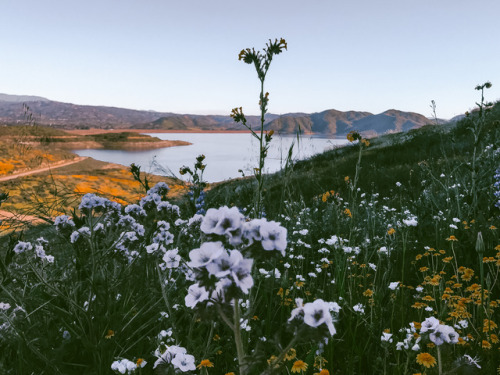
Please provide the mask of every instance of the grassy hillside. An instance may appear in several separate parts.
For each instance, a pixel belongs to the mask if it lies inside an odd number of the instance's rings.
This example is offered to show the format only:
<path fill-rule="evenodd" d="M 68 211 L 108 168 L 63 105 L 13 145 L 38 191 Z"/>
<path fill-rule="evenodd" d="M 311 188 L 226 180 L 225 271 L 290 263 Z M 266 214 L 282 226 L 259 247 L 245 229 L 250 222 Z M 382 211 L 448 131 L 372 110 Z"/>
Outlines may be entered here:
<path fill-rule="evenodd" d="M 201 194 L 202 182 L 196 180 L 207 167 L 200 156 L 191 174 L 195 183 L 186 194 L 195 209 L 180 208 L 167 201 L 173 193 L 158 183 L 136 204 L 121 205 L 92 195 L 84 196 L 78 209 L 37 233 L 10 233 L 0 244 L 0 327 L 0 373 L 75 374 L 135 373 L 160 375 L 184 372 L 191 374 L 285 375 L 292 373 L 311 375 L 372 374 L 495 374 L 500 366 L 500 211 L 500 103 L 487 113 L 477 112 L 455 125 L 433 126 L 366 140 L 357 134 L 350 134 L 352 144 L 291 165 L 287 170 L 264 178 L 264 218 L 252 211 L 255 189 L 253 178 L 227 182 Z M 104 190 L 126 171 L 99 174 L 96 183 Z M 87 185 L 96 175 L 89 164 L 88 173 L 72 174 Z M 51 177 L 39 182 L 39 191 L 50 187 Z M 133 191 L 125 182 L 122 190 Z M 40 202 L 41 209 L 51 204 Z"/>
<path fill-rule="evenodd" d="M 432 176 L 444 174 L 458 178 L 461 174 L 471 173 L 467 164 L 470 160 L 474 151 L 474 145 L 471 129 L 474 113 L 470 117 L 457 123 L 438 126 L 430 125 L 403 133 L 390 134 L 370 139 L 370 145 L 363 151 L 359 172 L 358 188 L 366 192 L 377 192 L 391 197 L 396 190 L 396 181 L 404 184 L 411 198 L 418 198 L 426 188 L 426 183 L 432 183 Z M 342 194 L 349 192 L 350 185 L 345 179 L 354 177 L 359 148 L 355 143 L 347 146 L 316 155 L 307 160 L 296 162 L 291 170 L 268 176 L 266 184 L 266 211 L 273 216 L 283 212 L 283 197 L 301 201 L 308 205 L 319 195 L 332 189 Z M 208 195 L 209 202 L 214 205 L 223 204 L 246 206 L 252 200 L 251 193 L 254 183 L 252 179 L 225 182 L 213 188 Z M 498 146 L 500 138 L 500 102 L 491 111 L 488 119 L 481 131 L 477 152 L 486 157 L 488 145 Z"/>

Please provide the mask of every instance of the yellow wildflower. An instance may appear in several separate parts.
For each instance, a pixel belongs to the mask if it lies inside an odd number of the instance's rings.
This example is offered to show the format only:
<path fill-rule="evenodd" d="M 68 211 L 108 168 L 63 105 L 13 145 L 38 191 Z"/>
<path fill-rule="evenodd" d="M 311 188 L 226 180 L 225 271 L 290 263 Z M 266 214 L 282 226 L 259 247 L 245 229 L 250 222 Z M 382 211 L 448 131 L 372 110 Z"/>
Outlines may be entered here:
<path fill-rule="evenodd" d="M 395 233 L 397 231 L 393 228 L 390 228 L 387 232 L 388 235 L 391 235 Z"/>
<path fill-rule="evenodd" d="M 208 359 L 203 359 L 197 367 L 199 369 L 201 369 L 203 367 L 214 367 L 214 364 Z"/>
<path fill-rule="evenodd" d="M 107 332 L 106 336 L 105 334 L 105 339 L 109 339 L 115 335 L 114 331 L 110 329 Z"/>
<path fill-rule="evenodd" d="M 436 364 L 436 359 L 429 353 L 423 352 L 425 353 L 420 353 L 417 355 L 416 362 L 421 365 L 425 366 L 427 368 L 434 367 Z"/>
<path fill-rule="evenodd" d="M 450 241 L 458 241 L 458 239 L 453 235 L 451 235 L 445 240 Z"/>
<path fill-rule="evenodd" d="M 363 295 L 367 297 L 371 297 L 373 295 L 373 291 L 371 289 L 367 289 L 364 293 L 363 291 Z"/>
<path fill-rule="evenodd" d="M 295 361 L 291 369 L 291 372 L 294 373 L 304 372 L 307 370 L 308 366 L 305 362 L 301 360 L 296 360 L 298 361 Z"/>
<path fill-rule="evenodd" d="M 293 348 L 292 348 L 286 353 L 285 358 L 285 360 L 290 361 L 296 358 L 296 350 Z"/>

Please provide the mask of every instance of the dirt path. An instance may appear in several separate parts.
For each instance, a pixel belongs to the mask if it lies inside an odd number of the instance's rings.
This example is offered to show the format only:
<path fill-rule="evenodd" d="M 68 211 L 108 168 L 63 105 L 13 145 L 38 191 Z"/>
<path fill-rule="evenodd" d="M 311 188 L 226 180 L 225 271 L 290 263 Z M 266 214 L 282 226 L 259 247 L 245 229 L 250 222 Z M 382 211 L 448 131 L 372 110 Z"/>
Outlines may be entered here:
<path fill-rule="evenodd" d="M 77 158 L 67 161 L 68 162 L 57 163 L 44 167 L 28 171 L 0 177 L 0 182 L 15 179 L 19 177 L 27 176 L 30 175 L 45 172 L 54 169 L 78 163 L 88 158 L 86 157 L 77 157 Z"/>

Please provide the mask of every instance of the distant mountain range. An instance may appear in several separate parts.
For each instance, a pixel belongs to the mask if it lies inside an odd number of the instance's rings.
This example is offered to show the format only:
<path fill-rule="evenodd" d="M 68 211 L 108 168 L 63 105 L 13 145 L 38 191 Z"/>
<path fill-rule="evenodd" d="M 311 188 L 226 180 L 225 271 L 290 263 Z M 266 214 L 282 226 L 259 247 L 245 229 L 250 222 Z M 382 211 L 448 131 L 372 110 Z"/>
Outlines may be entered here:
<path fill-rule="evenodd" d="M 197 115 L 135 110 L 112 107 L 80 105 L 53 101 L 41 97 L 0 94 L 0 124 L 26 124 L 26 114 L 23 109 L 23 102 L 28 106 L 36 122 L 41 125 L 48 125 L 53 127 L 70 129 L 101 128 L 107 129 L 118 128 L 158 129 L 167 130 L 245 130 L 243 126 L 234 122 L 230 116 L 216 115 Z M 299 128 L 305 133 L 314 133 L 326 135 L 344 135 L 354 129 L 360 131 L 366 136 L 373 136 L 384 133 L 405 131 L 436 122 L 416 113 L 399 111 L 392 109 L 379 114 L 351 111 L 344 112 L 331 109 L 322 112 L 309 114 L 305 113 L 293 113 L 281 115 L 271 114 L 266 115 L 266 129 L 281 133 L 295 133 Z M 260 116 L 247 116 L 248 124 L 253 127 L 258 127 L 260 120 Z"/>

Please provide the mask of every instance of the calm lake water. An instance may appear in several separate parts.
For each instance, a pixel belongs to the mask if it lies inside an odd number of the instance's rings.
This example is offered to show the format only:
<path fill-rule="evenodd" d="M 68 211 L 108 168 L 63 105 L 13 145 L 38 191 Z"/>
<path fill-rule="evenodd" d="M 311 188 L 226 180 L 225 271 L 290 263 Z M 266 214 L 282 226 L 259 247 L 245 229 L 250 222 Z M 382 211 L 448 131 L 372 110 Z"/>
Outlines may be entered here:
<path fill-rule="evenodd" d="M 141 170 L 157 174 L 181 177 L 178 170 L 183 166 L 189 166 L 192 170 L 196 156 L 203 154 L 206 156 L 205 162 L 207 166 L 204 173 L 204 180 L 210 182 L 216 182 L 241 176 L 240 169 L 247 175 L 252 175 L 253 168 L 258 166 L 258 141 L 248 133 L 155 133 L 150 135 L 166 140 L 182 140 L 192 143 L 192 145 L 141 151 L 131 151 L 95 149 L 75 150 L 74 152 L 80 156 L 88 156 L 98 160 L 120 164 L 127 166 L 133 163 L 141 166 Z M 294 147 L 294 160 L 303 159 L 330 149 L 344 145 L 349 142 L 345 139 L 333 139 L 302 136 L 299 148 Z M 296 138 L 292 136 L 280 137 L 275 136 L 272 140 L 265 167 L 266 173 L 278 171 L 284 165 L 289 147 Z"/>

